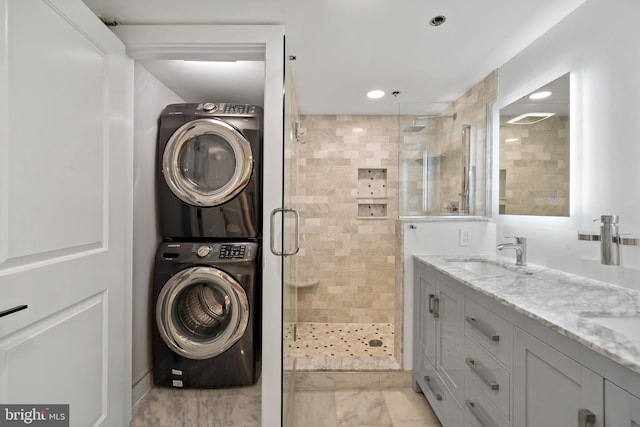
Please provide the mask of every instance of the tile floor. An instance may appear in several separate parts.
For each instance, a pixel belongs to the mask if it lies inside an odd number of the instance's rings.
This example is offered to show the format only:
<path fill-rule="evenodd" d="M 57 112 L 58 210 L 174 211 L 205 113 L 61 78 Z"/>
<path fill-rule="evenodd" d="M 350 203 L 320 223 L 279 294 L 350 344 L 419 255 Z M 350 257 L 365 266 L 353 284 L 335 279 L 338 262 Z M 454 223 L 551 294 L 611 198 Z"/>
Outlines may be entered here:
<path fill-rule="evenodd" d="M 291 355 L 296 356 L 357 356 L 378 357 L 393 356 L 394 329 L 392 324 L 382 323 L 312 323 L 298 323 L 295 328 L 295 341 L 293 337 L 294 325 L 287 325 L 285 332 L 285 341 Z M 373 346 L 369 343 L 376 339 Z"/>
<path fill-rule="evenodd" d="M 294 407 L 290 427 L 440 427 L 439 423 L 422 394 L 416 393 L 409 387 L 399 389 L 349 389 L 330 391 L 297 391 L 294 397 Z"/>
<path fill-rule="evenodd" d="M 393 324 L 363 324 L 301 323 L 297 325 L 295 342 L 293 338 L 293 327 L 289 326 L 285 332 L 287 364 L 296 367 L 296 392 L 290 405 L 288 427 L 435 427 L 440 425 L 423 395 L 411 390 L 411 373 L 402 371 L 393 356 Z M 154 387 L 133 407 L 131 427 L 260 427 L 261 388 L 259 382 L 255 386 L 224 389 L 175 389 Z M 372 346 L 370 340 L 380 340 Z"/>
<path fill-rule="evenodd" d="M 295 327 L 289 324 L 285 329 L 285 353 L 287 360 L 284 365 L 289 367 L 295 358 L 296 371 L 366 371 L 377 370 L 388 371 L 401 370 L 394 356 L 394 328 L 392 324 L 380 323 L 298 323 Z"/>
<path fill-rule="evenodd" d="M 313 391 L 297 391 L 293 399 L 293 407 L 288 427 L 440 427 L 439 423 L 422 394 L 416 393 L 410 388 L 384 389 L 344 389 Z M 249 387 L 220 390 L 172 389 L 155 387 L 150 390 L 133 409 L 133 417 L 130 427 L 260 427 L 260 384 Z"/>
<path fill-rule="evenodd" d="M 222 389 L 177 389 L 158 387 L 152 387 L 133 408 L 130 427 L 260 427 L 261 387 L 259 383 L 249 387 Z"/>

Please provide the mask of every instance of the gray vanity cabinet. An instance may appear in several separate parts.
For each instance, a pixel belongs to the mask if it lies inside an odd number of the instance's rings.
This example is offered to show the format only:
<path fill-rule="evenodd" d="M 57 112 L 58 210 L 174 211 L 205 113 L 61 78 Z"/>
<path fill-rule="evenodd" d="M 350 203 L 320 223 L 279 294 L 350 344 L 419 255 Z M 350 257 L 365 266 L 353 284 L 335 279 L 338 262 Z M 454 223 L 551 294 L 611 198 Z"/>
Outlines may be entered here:
<path fill-rule="evenodd" d="M 480 426 L 517 427 L 640 427 L 640 375 L 548 327 L 501 302 L 502 295 L 477 290 L 463 281 L 454 280 L 455 273 L 447 274 L 428 264 L 418 261 L 414 270 L 414 364 L 413 381 L 415 390 L 424 393 L 444 427 L 476 427 Z"/>
<path fill-rule="evenodd" d="M 514 326 L 513 382 L 514 418 L 513 423 L 514 427 L 560 426 L 603 427 L 603 378 L 594 372 L 550 346 Z M 623 425 L 628 427 L 629 423 Z"/>
<path fill-rule="evenodd" d="M 419 285 L 414 288 L 414 366 L 413 381 L 415 390 L 424 393 L 443 425 L 461 426 L 463 419 L 462 403 L 464 398 L 464 380 L 465 364 L 463 356 L 464 344 L 464 316 L 463 295 L 459 285 L 443 275 L 421 266 L 415 269 L 415 283 Z"/>
<path fill-rule="evenodd" d="M 605 381 L 605 427 L 635 427 L 640 426 L 640 399 L 627 392 L 609 381 Z"/>

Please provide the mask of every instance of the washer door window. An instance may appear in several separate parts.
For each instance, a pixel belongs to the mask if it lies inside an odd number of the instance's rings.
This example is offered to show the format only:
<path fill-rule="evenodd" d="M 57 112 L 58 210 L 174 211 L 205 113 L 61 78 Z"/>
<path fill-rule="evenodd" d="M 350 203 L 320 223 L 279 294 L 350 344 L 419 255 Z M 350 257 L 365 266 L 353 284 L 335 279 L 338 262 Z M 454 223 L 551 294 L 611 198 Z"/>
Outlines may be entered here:
<path fill-rule="evenodd" d="M 243 288 L 233 277 L 222 271 L 212 267 L 199 266 L 183 270 L 172 276 L 162 289 L 156 304 L 156 319 L 160 336 L 171 349 L 183 357 L 200 360 L 216 356 L 227 350 L 242 337 L 247 327 L 249 316 L 249 308 L 247 296 Z"/>
<path fill-rule="evenodd" d="M 174 194 L 184 202 L 194 206 L 211 207 L 226 203 L 237 195 L 246 187 L 250 180 L 253 166 L 253 158 L 250 144 L 239 131 L 227 123 L 216 119 L 197 119 L 182 126 L 173 133 L 166 146 L 163 155 L 163 172 L 166 183 Z"/>

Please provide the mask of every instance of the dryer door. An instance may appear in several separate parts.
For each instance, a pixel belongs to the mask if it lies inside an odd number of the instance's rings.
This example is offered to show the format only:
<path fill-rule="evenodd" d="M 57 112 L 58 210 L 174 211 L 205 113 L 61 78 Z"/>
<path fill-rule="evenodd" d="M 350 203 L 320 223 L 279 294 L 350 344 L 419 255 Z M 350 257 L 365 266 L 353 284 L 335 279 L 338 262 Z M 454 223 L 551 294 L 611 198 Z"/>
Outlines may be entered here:
<path fill-rule="evenodd" d="M 249 321 L 249 307 L 247 295 L 238 281 L 223 271 L 209 266 L 197 266 L 183 270 L 172 276 L 162 289 L 156 304 L 156 320 L 160 336 L 171 349 L 183 357 L 200 360 L 216 356 L 227 350 L 243 336 Z"/>
<path fill-rule="evenodd" d="M 164 150 L 162 170 L 166 183 L 174 194 L 184 202 L 198 207 L 211 207 L 223 204 L 235 197 L 246 187 L 250 180 L 253 166 L 253 158 L 250 144 L 238 130 L 226 122 L 213 118 L 194 120 L 183 125 L 173 133 Z"/>

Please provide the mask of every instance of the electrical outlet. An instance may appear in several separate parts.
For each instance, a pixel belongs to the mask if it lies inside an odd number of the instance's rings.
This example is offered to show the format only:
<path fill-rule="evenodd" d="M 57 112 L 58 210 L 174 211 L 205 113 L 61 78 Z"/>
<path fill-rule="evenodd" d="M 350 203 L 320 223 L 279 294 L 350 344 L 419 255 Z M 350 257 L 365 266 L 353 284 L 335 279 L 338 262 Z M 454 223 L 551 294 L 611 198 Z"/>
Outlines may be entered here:
<path fill-rule="evenodd" d="M 463 229 L 459 229 L 459 246 L 462 247 L 469 247 L 470 245 L 469 238 L 469 234 L 468 230 Z"/>

